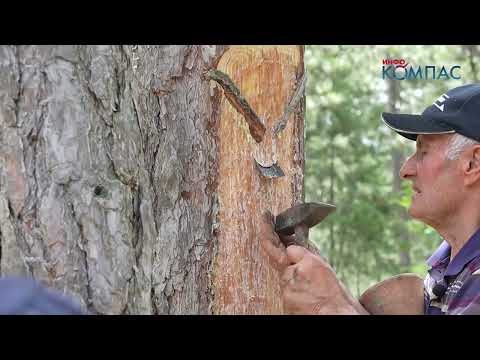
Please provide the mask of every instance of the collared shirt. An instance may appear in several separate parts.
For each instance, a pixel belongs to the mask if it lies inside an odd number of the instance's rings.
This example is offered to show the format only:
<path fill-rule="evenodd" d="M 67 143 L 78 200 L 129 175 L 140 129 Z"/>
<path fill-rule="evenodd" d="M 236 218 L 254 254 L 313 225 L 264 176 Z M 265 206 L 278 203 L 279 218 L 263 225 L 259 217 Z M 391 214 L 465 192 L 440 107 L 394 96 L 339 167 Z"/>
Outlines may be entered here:
<path fill-rule="evenodd" d="M 427 261 L 430 268 L 424 282 L 425 315 L 443 315 L 480 314 L 480 229 L 478 229 L 470 238 L 450 262 L 451 247 L 445 240 Z M 437 284 L 436 295 L 433 289 Z"/>

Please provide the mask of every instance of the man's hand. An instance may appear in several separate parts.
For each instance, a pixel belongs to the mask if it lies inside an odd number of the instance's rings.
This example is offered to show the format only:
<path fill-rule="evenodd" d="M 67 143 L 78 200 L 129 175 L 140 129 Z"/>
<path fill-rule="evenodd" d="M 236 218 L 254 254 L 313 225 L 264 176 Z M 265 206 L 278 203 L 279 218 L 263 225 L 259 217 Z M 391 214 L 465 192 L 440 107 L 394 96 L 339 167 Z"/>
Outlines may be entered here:
<path fill-rule="evenodd" d="M 262 221 L 260 225 L 260 234 L 259 232 L 261 246 L 267 254 L 271 264 L 274 268 L 280 272 L 282 272 L 286 269 L 289 264 L 287 258 L 286 248 L 285 247 L 280 239 L 278 234 L 274 230 L 274 222 L 273 215 L 267 210 L 262 216 Z"/>
<path fill-rule="evenodd" d="M 349 297 L 346 293 L 329 264 L 325 262 L 322 258 L 313 254 L 304 248 L 299 246 L 291 245 L 286 250 L 288 260 L 292 265 L 288 266 L 281 277 L 281 285 L 285 308 L 288 313 L 295 314 L 358 314 L 358 312 L 349 301 Z"/>
<path fill-rule="evenodd" d="M 281 273 L 281 286 L 285 310 L 291 314 L 358 314 L 367 312 L 361 306 L 346 290 L 337 278 L 333 270 L 327 262 L 319 256 L 314 254 L 301 246 L 291 245 L 285 248 L 274 229 L 272 213 L 267 212 L 263 216 L 259 234 L 262 247 L 267 254 L 272 266 Z M 291 242 L 292 237 L 285 237 L 284 241 Z"/>

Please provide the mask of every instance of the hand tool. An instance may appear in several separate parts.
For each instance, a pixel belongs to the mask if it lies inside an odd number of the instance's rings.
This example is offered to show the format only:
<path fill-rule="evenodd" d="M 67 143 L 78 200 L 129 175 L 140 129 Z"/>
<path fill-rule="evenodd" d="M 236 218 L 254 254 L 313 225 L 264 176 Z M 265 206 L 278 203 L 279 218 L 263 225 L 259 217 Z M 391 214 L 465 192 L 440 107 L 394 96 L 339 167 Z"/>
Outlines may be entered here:
<path fill-rule="evenodd" d="M 302 246 L 308 246 L 308 238 L 309 228 L 310 228 L 316 225 L 324 219 L 337 208 L 333 205 L 325 203 L 317 203 L 311 202 L 296 205 L 282 212 L 275 217 L 275 231 L 282 235 L 291 235 L 295 234 L 295 242 Z M 282 237 L 279 238 L 283 241 Z"/>

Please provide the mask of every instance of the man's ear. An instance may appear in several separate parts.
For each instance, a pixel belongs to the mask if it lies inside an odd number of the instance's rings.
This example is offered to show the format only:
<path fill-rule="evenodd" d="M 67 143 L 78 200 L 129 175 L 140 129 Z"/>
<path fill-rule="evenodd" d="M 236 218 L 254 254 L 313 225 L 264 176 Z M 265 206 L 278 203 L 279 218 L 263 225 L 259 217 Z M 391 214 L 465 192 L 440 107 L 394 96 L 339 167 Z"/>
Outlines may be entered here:
<path fill-rule="evenodd" d="M 474 145 L 468 152 L 468 158 L 465 164 L 464 170 L 465 178 L 465 185 L 471 185 L 480 182 L 480 145 Z"/>

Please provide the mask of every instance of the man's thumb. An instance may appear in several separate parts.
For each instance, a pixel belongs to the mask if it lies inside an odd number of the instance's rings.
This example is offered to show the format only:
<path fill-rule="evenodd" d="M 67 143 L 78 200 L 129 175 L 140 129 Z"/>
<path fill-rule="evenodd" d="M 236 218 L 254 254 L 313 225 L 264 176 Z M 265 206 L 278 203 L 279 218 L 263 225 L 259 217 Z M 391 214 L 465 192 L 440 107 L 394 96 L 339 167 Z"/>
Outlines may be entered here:
<path fill-rule="evenodd" d="M 301 261 L 308 251 L 303 247 L 295 245 L 290 245 L 292 246 L 288 246 L 286 250 L 287 254 L 287 258 L 290 263 L 297 263 Z"/>

